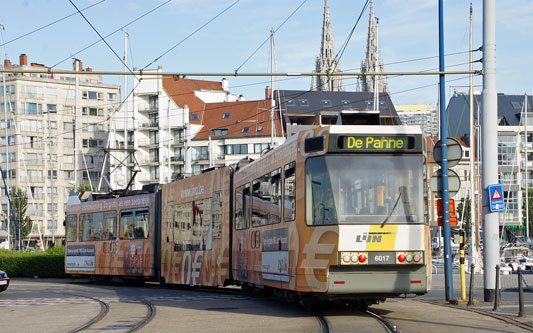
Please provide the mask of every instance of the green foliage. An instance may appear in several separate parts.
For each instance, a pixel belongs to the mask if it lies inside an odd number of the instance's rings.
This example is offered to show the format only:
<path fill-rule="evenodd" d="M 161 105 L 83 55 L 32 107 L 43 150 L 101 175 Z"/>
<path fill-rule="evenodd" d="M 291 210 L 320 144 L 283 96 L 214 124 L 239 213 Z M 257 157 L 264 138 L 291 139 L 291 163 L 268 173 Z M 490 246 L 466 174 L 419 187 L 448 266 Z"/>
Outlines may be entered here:
<path fill-rule="evenodd" d="M 37 275 L 40 278 L 60 278 L 65 277 L 64 268 L 64 247 L 58 247 L 44 252 L 24 252 L 4 250 L 0 250 L 0 269 L 6 272 L 9 277 L 27 277 L 32 278 Z"/>
<path fill-rule="evenodd" d="M 33 222 L 29 216 L 26 216 L 26 212 L 28 204 L 28 197 L 25 191 L 19 188 L 10 188 L 10 195 L 12 207 L 16 218 L 16 222 L 20 231 L 20 235 L 21 239 L 25 239 L 27 235 L 31 232 Z M 16 226 L 13 220 L 13 213 L 9 213 L 9 218 L 11 221 L 10 227 L 11 233 L 14 239 L 18 239 L 18 234 L 16 231 Z M 2 222 L 7 224 L 7 217 L 5 213 L 2 213 Z"/>
<path fill-rule="evenodd" d="M 530 230 L 532 230 L 533 224 L 533 188 L 528 188 L 528 203 L 529 201 L 528 209 L 529 229 Z M 525 222 L 526 216 L 526 205 L 525 190 L 523 194 L 522 211 L 523 221 L 521 222 Z"/>

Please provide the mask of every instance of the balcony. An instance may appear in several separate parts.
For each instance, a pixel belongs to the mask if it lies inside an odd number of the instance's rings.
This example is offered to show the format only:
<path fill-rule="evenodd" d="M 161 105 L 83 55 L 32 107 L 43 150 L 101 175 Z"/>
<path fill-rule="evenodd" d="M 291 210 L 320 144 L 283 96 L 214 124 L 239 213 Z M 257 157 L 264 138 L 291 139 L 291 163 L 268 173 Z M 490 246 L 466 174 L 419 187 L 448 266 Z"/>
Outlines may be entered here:
<path fill-rule="evenodd" d="M 158 111 L 159 107 L 157 103 L 153 104 L 145 105 L 140 105 L 138 108 L 138 112 L 153 112 Z"/>
<path fill-rule="evenodd" d="M 533 170 L 533 161 L 527 161 L 527 169 L 529 170 Z M 521 170 L 525 170 L 526 168 L 526 164 L 524 160 L 520 161 L 520 166 Z"/>
<path fill-rule="evenodd" d="M 141 127 L 143 129 L 158 129 L 159 127 L 159 122 L 157 121 L 153 121 L 149 122 L 145 122 L 139 123 L 139 127 Z"/>
<path fill-rule="evenodd" d="M 142 139 L 138 140 L 138 146 L 141 147 L 147 147 L 152 146 L 157 147 L 159 144 L 158 140 L 145 139 Z"/>

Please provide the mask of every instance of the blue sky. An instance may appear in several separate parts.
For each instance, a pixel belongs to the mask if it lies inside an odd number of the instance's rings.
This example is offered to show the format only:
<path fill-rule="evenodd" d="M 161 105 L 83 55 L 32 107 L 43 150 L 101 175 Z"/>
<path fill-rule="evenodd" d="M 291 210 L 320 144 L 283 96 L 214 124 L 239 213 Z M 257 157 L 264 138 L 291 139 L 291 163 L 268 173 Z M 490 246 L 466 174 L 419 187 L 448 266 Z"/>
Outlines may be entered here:
<path fill-rule="evenodd" d="M 165 72 L 235 72 L 268 36 L 271 27 L 277 28 L 304 0 L 241 0 L 224 13 L 153 64 L 151 68 L 161 65 Z M 375 0 L 375 13 L 380 21 L 380 55 L 384 62 L 386 71 L 425 71 L 438 69 L 438 0 Z M 173 0 L 123 30 L 129 33 L 129 58 L 131 67 L 143 68 L 237 0 Z M 518 94 L 531 93 L 533 29 L 533 0 L 513 0 L 509 1 L 496 1 L 497 90 L 506 94 Z M 81 16 L 77 14 L 60 22 L 0 47 L 0 52 L 16 64 L 21 53 L 27 53 L 29 61 L 52 66 L 64 59 L 56 68 L 71 69 L 73 54 L 100 38 Z M 307 0 L 303 5 L 275 34 L 275 61 L 278 72 L 309 72 L 313 70 L 315 57 L 319 53 L 324 0 Z M 16 0 L 3 2 L 0 21 L 5 28 L 0 36 L 2 44 L 74 12 L 74 8 L 68 0 Z M 72 0 L 80 9 L 98 3 L 83 13 L 102 35 L 106 35 L 161 4 L 166 0 L 97 0 Z M 445 54 L 463 53 L 446 57 L 445 63 L 449 70 L 467 70 L 469 42 L 469 1 L 447 0 L 445 4 Z M 401 77 L 389 78 L 391 97 L 395 104 L 436 104 L 438 77 Z M 347 38 L 366 0 L 330 0 L 330 11 L 336 53 Z M 369 14 L 367 9 L 358 25 L 340 61 L 340 68 L 345 71 L 358 71 L 365 53 Z M 83 61 L 83 66 L 105 71 L 122 71 L 122 64 L 112 51 L 101 42 L 75 56 Z M 243 94 L 248 100 L 263 98 L 265 86 L 270 84 L 270 78 L 259 77 L 247 78 L 229 77 L 231 91 L 238 95 Z M 252 58 L 241 67 L 240 72 L 269 72 L 270 50 L 268 41 Z M 474 16 L 474 50 L 482 45 L 482 0 L 473 0 Z M 310 86 L 310 77 L 279 81 L 274 88 L 307 90 Z M 465 92 L 468 81 L 467 75 L 447 76 L 447 98 L 455 88 Z M 118 32 L 105 39 L 121 58 L 124 52 L 123 32 Z M 104 82 L 121 84 L 120 77 L 104 77 Z M 355 80 L 345 81 L 346 90 L 355 91 Z M 481 52 L 474 52 L 474 61 L 482 57 Z M 435 57 L 422 61 L 408 61 L 427 57 Z M 481 63 L 476 63 L 473 68 L 481 70 Z M 482 82 L 479 76 L 474 82 L 479 86 Z M 222 78 L 203 78 L 217 81 Z"/>

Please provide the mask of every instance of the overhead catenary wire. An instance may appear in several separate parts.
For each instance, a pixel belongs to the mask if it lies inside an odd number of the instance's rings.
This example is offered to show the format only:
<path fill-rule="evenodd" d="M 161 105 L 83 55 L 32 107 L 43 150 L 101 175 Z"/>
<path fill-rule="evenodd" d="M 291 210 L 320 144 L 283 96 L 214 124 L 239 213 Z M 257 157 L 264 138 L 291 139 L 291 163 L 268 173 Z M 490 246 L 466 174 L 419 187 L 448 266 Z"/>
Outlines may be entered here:
<path fill-rule="evenodd" d="M 78 12 L 102 40 L 115 55 L 119 60 L 132 74 L 132 75 L 136 76 L 127 65 L 128 64 L 125 64 L 123 60 L 115 51 L 98 31 L 94 26 L 87 18 L 78 8 L 73 2 L 74 1 L 70 0 L 68 1 L 75 7 Z"/>
<path fill-rule="evenodd" d="M 271 37 L 270 34 L 269 35 L 252 53 L 235 71 L 236 74 L 261 48 L 265 45 L 267 41 L 269 41 Z M 273 33 L 275 34 L 294 14 L 308 1 L 304 0 L 279 26 L 275 29 Z"/>
<path fill-rule="evenodd" d="M 188 35 L 169 49 L 159 56 L 155 58 L 152 62 L 143 67 L 141 71 L 145 69 L 157 61 L 170 52 L 182 43 L 199 31 L 210 23 L 230 9 L 239 2 L 241 0 L 237 0 L 234 2 L 208 21 Z"/>
<path fill-rule="evenodd" d="M 59 22 L 64 20 L 77 14 L 79 13 L 77 11 L 54 21 L 45 25 L 28 32 L 1 44 L 0 43 L 0 47 L 4 46 L 15 41 L 25 37 L 29 35 L 44 29 Z M 93 4 L 82 9 L 81 10 L 82 12 L 95 6 L 107 0 L 100 0 L 100 1 Z"/>
<path fill-rule="evenodd" d="M 164 2 L 132 20 L 113 31 L 105 36 L 103 38 L 107 38 L 122 30 L 127 27 L 148 15 L 165 5 L 172 1 L 173 0 L 169 0 L 165 2 Z M 72 54 L 50 67 L 50 68 L 54 68 L 60 64 L 68 60 L 82 52 L 97 44 L 102 41 L 102 39 L 98 39 L 98 40 L 92 43 L 78 51 Z"/>
<path fill-rule="evenodd" d="M 127 100 L 139 85 L 141 81 L 140 80 L 137 84 L 129 93 L 120 103 L 116 103 L 101 104 L 97 106 L 100 107 L 110 105 L 114 105 L 118 104 L 113 112 L 112 112 L 104 119 L 100 121 L 88 123 L 88 124 L 84 126 L 80 126 L 79 129 L 82 130 L 91 126 L 99 124 L 104 124 L 114 118 L 114 114 L 120 110 Z M 422 86 L 391 93 L 388 95 L 392 95 L 430 87 L 435 85 L 435 83 Z M 311 92 L 310 90 L 306 90 L 290 98 L 293 100 Z M 61 137 L 65 135 L 74 132 L 69 129 L 54 136 L 55 137 Z M 460 77 L 462 78 L 447 80 L 447 82 L 451 82 L 464 79 L 466 77 Z M 463 63 L 459 64 L 455 64 L 446 66 L 447 67 L 451 67 L 463 65 L 465 64 Z M 182 95 L 191 94 L 187 93 L 182 94 L 181 93 L 168 96 L 171 97 Z M 31 143 L 19 143 L 10 146 L 26 145 Z M 43 138 L 40 140 L 36 140 L 33 142 L 46 141 L 49 139 L 47 138 Z M 205 131 L 200 131 L 194 135 L 197 135 Z M 160 72 L 157 75 L 166 76 Z M 255 115 L 251 117 L 243 120 L 252 119 Z M 317 110 L 311 110 L 308 112 L 314 112 Z M 475 73 L 476 75 L 480 75 L 482 73 Z M 143 76 L 148 73 L 143 72 Z M 235 126 L 241 123 L 236 123 Z M 351 79 L 357 79 L 355 77 Z M 78 112 L 79 110 L 74 111 Z M 281 103 L 283 104 L 287 102 Z"/>

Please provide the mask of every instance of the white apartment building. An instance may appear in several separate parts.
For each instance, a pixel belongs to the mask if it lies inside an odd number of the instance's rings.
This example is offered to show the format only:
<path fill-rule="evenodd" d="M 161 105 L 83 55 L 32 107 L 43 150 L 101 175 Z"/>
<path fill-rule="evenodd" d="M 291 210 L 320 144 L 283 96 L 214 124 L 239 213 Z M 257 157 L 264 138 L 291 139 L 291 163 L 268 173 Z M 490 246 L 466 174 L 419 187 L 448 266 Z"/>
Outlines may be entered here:
<path fill-rule="evenodd" d="M 430 105 L 424 104 L 408 104 L 404 105 L 395 105 L 396 111 L 403 125 L 417 125 L 421 127 L 423 131 L 426 136 L 434 136 L 438 135 L 439 131 L 438 124 L 438 116 L 436 108 Z"/>
<path fill-rule="evenodd" d="M 224 79 L 220 82 L 157 76 L 156 75 L 140 80 L 134 79 L 133 90 L 123 107 L 113 117 L 110 137 L 113 151 L 110 160 L 110 183 L 113 190 L 125 189 L 135 173 L 130 189 L 139 190 L 144 185 L 155 183 L 164 184 L 184 174 L 199 174 L 203 170 L 210 167 L 232 164 L 247 156 L 255 159 L 270 143 L 270 127 L 258 119 L 259 115 L 264 118 L 265 110 L 270 108 L 270 101 L 255 101 L 245 102 L 243 98 L 230 93 L 228 80 Z M 275 138 L 276 145 L 283 142 L 284 138 L 280 135 Z M 160 66 L 156 71 L 163 72 Z M 259 102 L 263 102 L 259 108 Z"/>
<path fill-rule="evenodd" d="M 63 219 L 69 191 L 81 186 L 96 187 L 99 179 L 104 157 L 103 148 L 107 146 L 109 127 L 108 116 L 112 114 L 120 103 L 120 86 L 103 83 L 101 75 L 78 75 L 78 87 L 76 92 L 76 74 L 31 74 L 5 74 L 5 96 L 2 82 L 0 80 L 0 102 L 1 106 L 0 121 L 0 136 L 1 166 L 8 176 L 6 180 L 10 188 L 17 187 L 25 190 L 28 195 L 27 215 L 35 222 L 29 239 L 35 241 L 41 232 L 45 247 L 55 243 L 59 245 L 64 238 Z M 27 55 L 21 54 L 18 65 L 13 65 L 8 59 L 4 61 L 4 68 L 26 69 L 34 67 L 47 67 L 36 63 L 28 64 Z M 8 202 L 3 183 L 0 198 L 3 213 L 7 211 Z M 0 239 L 5 239 L 7 235 L 7 225 L 3 224 L 0 233 Z M 82 69 L 81 61 L 75 60 L 73 69 L 77 62 L 80 72 L 92 72 L 91 68 Z"/>

